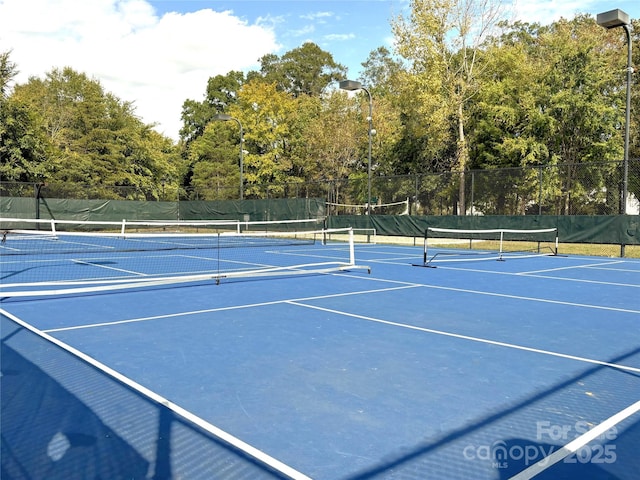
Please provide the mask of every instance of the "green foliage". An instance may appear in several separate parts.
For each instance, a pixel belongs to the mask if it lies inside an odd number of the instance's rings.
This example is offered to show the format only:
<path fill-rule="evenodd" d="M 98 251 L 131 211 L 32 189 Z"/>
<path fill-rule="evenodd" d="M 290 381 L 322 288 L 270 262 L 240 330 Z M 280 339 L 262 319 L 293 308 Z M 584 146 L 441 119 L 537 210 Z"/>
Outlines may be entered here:
<path fill-rule="evenodd" d="M 270 183 L 281 185 L 287 182 L 293 170 L 293 161 L 290 151 L 290 136 L 292 124 L 292 119 L 296 113 L 296 100 L 286 93 L 277 91 L 274 84 L 268 84 L 261 81 L 251 81 L 243 86 L 237 106 L 238 113 L 233 109 L 229 112 L 235 117 L 240 119 L 246 130 L 245 143 L 248 153 L 245 159 L 247 186 L 248 195 L 258 195 L 258 190 L 252 186 Z"/>
<path fill-rule="evenodd" d="M 331 54 L 322 50 L 315 43 L 307 42 L 300 47 L 285 53 L 282 57 L 272 54 L 265 55 L 260 59 L 261 67 L 259 76 L 267 83 L 274 83 L 278 91 L 285 92 L 297 97 L 303 95 L 319 96 L 328 84 L 344 78 L 346 74 L 346 70 L 344 66 L 335 62 Z M 254 74 L 248 79 L 257 79 L 258 75 Z"/>
<path fill-rule="evenodd" d="M 603 201 L 617 193 L 602 186 L 619 184 L 619 171 L 602 163 L 622 160 L 625 95 L 625 36 L 617 29 L 606 31 L 585 14 L 547 25 L 501 22 L 493 0 L 410 0 L 410 16 L 392 21 L 397 50 L 378 47 L 364 62 L 360 79 L 373 100 L 372 162 L 374 194 L 385 201 L 413 195 L 414 185 L 376 180 L 377 176 L 446 172 L 434 182 L 446 186 L 437 200 L 444 210 L 464 212 L 472 170 L 502 169 L 504 173 L 478 181 L 474 188 L 497 192 L 480 206 L 485 213 L 506 209 L 521 214 L 531 207 L 518 199 L 542 197 L 555 213 L 575 212 L 574 202 L 577 198 L 585 213 L 597 213 Z M 261 58 L 259 71 L 229 73 L 208 78 L 202 100 L 185 99 L 178 146 L 138 120 L 132 105 L 104 91 L 100 83 L 70 68 L 56 69 L 21 85 L 12 85 L 17 71 L 8 51 L 0 55 L 0 175 L 3 181 L 46 182 L 49 194 L 56 188 L 60 195 L 172 199 L 188 190 L 195 199 L 237 199 L 240 187 L 239 150 L 244 154 L 244 190 L 246 197 L 265 197 L 265 184 L 273 184 L 268 195 L 286 195 L 288 185 L 331 183 L 329 190 L 308 188 L 307 193 L 343 202 L 363 203 L 366 199 L 368 139 L 368 94 L 347 94 L 337 88 L 336 81 L 346 78 L 346 69 L 312 42 L 278 56 L 272 53 Z M 640 95 L 632 95 L 631 158 L 640 156 Z M 240 145 L 238 123 L 214 121 L 220 112 L 231 116 L 243 125 L 244 143 Z M 631 173 L 628 189 L 640 196 L 640 177 Z M 634 45 L 640 40 L 640 25 L 635 20 Z M 503 169 L 531 167 L 525 175 Z M 640 48 L 633 49 L 634 65 L 640 63 Z M 440 186 L 422 185 L 429 195 Z M 358 179 L 347 189 L 345 179 Z M 540 192 L 532 192 L 543 178 Z"/>
<path fill-rule="evenodd" d="M 0 52 L 0 98 L 4 99 L 8 94 L 10 84 L 14 78 L 17 74 L 17 68 L 15 64 L 10 60 L 10 52 L 9 51 L 5 52 Z"/>
<path fill-rule="evenodd" d="M 48 194 L 69 194 L 69 189 L 74 188 L 74 196 L 94 196 L 136 198 L 158 198 L 158 179 L 176 177 L 178 165 L 172 143 L 138 120 L 130 103 L 124 102 L 105 92 L 99 83 L 67 67 L 61 70 L 55 68 L 42 79 L 32 78 L 26 84 L 16 86 L 11 97 L 2 104 L 2 174 L 3 178 L 26 182 L 45 182 L 49 184 Z M 110 187 L 120 187 L 120 192 L 116 192 Z"/>
<path fill-rule="evenodd" d="M 239 190 L 239 150 L 237 138 L 237 126 L 232 122 L 211 122 L 205 130 L 204 134 L 192 142 L 189 151 L 189 162 L 192 172 L 191 185 L 197 193 L 197 199 L 204 200 L 217 200 L 238 198 Z M 232 132 L 232 127 L 236 127 Z"/>
<path fill-rule="evenodd" d="M 236 103 L 239 90 L 245 81 L 243 72 L 232 71 L 225 75 L 219 75 L 209 78 L 206 89 L 205 100 L 201 102 L 191 100 L 187 100 L 183 103 L 182 114 L 183 127 L 180 132 L 181 139 L 187 144 L 202 135 L 208 123 L 212 121 L 214 116 L 218 113 L 223 112 Z"/>
<path fill-rule="evenodd" d="M 12 99 L 1 99 L 0 104 L 0 178 L 5 181 L 20 182 L 37 181 L 46 177 L 46 162 L 49 146 L 43 129 L 39 128 L 37 118 L 33 111 L 23 104 Z"/>

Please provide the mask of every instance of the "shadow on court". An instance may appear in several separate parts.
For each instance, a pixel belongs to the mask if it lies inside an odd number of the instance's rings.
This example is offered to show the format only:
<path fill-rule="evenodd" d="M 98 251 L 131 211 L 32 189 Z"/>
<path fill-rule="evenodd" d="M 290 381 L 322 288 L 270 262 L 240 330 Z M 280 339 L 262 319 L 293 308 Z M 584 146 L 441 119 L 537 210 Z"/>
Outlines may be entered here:
<path fill-rule="evenodd" d="M 462 428 L 426 442 L 394 457 L 389 457 L 371 468 L 349 477 L 348 480 L 418 478 L 479 478 L 508 479 L 559 449 L 602 421 L 602 402 L 592 405 L 592 395 L 616 397 L 621 406 L 612 410 L 611 416 L 636 401 L 640 380 L 640 374 L 604 366 L 595 366 L 582 373 Z M 535 479 L 629 480 L 636 479 L 640 466 L 640 458 L 637 454 L 637 446 L 640 442 L 640 421 L 627 419 L 578 451 L 537 475 Z M 640 356 L 640 347 L 611 359 L 608 363 L 621 363 Z M 591 423 L 583 418 L 599 418 Z"/>
<path fill-rule="evenodd" d="M 164 406 L 155 402 L 61 349 L 1 316 L 2 338 L 0 347 L 1 365 L 1 477 L 6 480 L 21 479 L 62 479 L 77 478 L 114 479 L 118 478 L 167 480 L 176 478 L 211 479 L 213 472 L 225 472 L 234 479 L 266 479 L 287 478 L 244 452 L 201 429 Z"/>

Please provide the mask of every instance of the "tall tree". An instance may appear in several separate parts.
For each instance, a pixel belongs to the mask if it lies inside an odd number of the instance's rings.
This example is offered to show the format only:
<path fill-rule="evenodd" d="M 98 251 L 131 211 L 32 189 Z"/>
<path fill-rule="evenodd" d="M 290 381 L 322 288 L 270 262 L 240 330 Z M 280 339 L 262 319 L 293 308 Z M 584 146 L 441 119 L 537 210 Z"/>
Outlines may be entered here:
<path fill-rule="evenodd" d="M 3 181 L 26 182 L 33 182 L 43 179 L 45 172 L 43 165 L 46 159 L 49 145 L 36 113 L 25 104 L 17 100 L 10 95 L 10 84 L 18 73 L 16 64 L 10 60 L 10 52 L 2 52 L 0 56 L 0 177 Z"/>
<path fill-rule="evenodd" d="M 382 46 L 370 52 L 366 60 L 362 63 L 363 71 L 359 80 L 373 90 L 377 96 L 397 93 L 397 87 L 399 86 L 398 77 L 400 73 L 404 70 L 404 66 L 400 60 L 393 58 L 391 53 L 386 47 Z"/>
<path fill-rule="evenodd" d="M 615 57 L 605 53 L 609 48 L 605 39 L 606 32 L 597 26 L 591 17 L 580 15 L 571 20 L 560 20 L 548 26 L 515 23 L 502 37 L 494 39 L 485 49 L 487 67 L 483 74 L 483 86 L 472 101 L 472 166 L 479 169 L 509 167 L 566 165 L 551 177 L 557 181 L 545 183 L 544 194 L 546 199 L 555 199 L 557 213 L 577 213 L 571 206 L 571 199 L 580 197 L 582 205 L 603 203 L 603 196 L 612 195 L 611 190 L 604 187 L 616 170 L 601 163 L 619 159 L 621 144 L 618 140 L 622 100 L 616 79 L 616 68 L 609 63 Z M 505 173 L 501 178 L 505 186 L 492 185 L 493 191 L 518 192 L 520 198 L 536 198 L 529 190 L 539 181 L 539 171 L 531 169 L 527 175 L 512 179 Z M 501 209 L 501 199 L 496 199 L 492 203 Z M 526 206 L 520 205 L 515 213 L 521 213 Z M 577 171 L 590 172 L 578 176 Z M 580 213 L 599 213 L 593 210 Z"/>
<path fill-rule="evenodd" d="M 296 116 L 296 100 L 286 93 L 277 91 L 276 85 L 254 80 L 246 83 L 241 89 L 237 104 L 229 109 L 228 113 L 241 121 L 245 128 L 245 146 L 248 153 L 245 157 L 245 174 L 247 185 L 247 195 L 254 195 L 260 197 L 264 195 L 261 186 L 268 184 L 274 184 L 271 194 L 280 195 L 283 191 L 283 184 L 287 183 L 293 170 L 293 161 L 289 144 L 291 137 L 291 119 Z"/>
<path fill-rule="evenodd" d="M 191 185 L 194 189 L 194 198 L 205 200 L 235 199 L 239 197 L 239 155 L 238 128 L 234 122 L 210 122 L 205 129 L 204 133 L 192 142 L 189 149 L 189 162 L 192 174 Z"/>
<path fill-rule="evenodd" d="M 10 50 L 5 52 L 0 52 L 0 98 L 5 98 L 8 94 L 10 84 L 15 77 L 18 73 L 17 67 L 15 63 L 10 60 Z"/>
<path fill-rule="evenodd" d="M 280 57 L 274 54 L 265 55 L 260 60 L 261 68 L 259 73 L 255 72 L 248 74 L 248 80 L 261 78 L 268 83 L 275 83 L 277 90 L 288 93 L 296 97 L 302 95 L 309 95 L 316 96 L 320 95 L 328 84 L 344 78 L 346 74 L 346 68 L 334 60 L 331 54 L 321 49 L 315 44 L 311 42 L 306 42 L 300 47 L 287 52 Z"/>
<path fill-rule="evenodd" d="M 237 102 L 238 91 L 245 82 L 245 78 L 243 73 L 238 71 L 232 71 L 224 75 L 218 75 L 208 79 L 204 100 L 200 101 L 188 99 L 183 104 L 181 117 L 182 115 L 183 126 L 180 131 L 180 138 L 187 144 L 202 135 L 208 123 L 212 120 L 214 115 L 218 113 L 225 112 L 229 107 Z"/>
<path fill-rule="evenodd" d="M 366 171 L 366 161 L 362 162 L 364 157 L 358 147 L 365 132 L 361 126 L 365 124 L 358 117 L 358 111 L 352 108 L 352 104 L 344 92 L 339 91 L 323 97 L 318 106 L 317 115 L 313 121 L 308 123 L 304 131 L 305 141 L 300 143 L 301 157 L 306 158 L 306 174 L 308 179 L 314 181 L 328 181 L 331 186 L 329 197 L 331 202 L 346 203 L 357 201 L 363 203 L 366 199 L 366 189 L 361 190 L 359 198 L 343 196 L 349 193 L 340 191 L 341 181 L 350 178 L 354 178 Z"/>
<path fill-rule="evenodd" d="M 500 17 L 501 7 L 499 0 L 411 0 L 409 18 L 399 17 L 393 23 L 399 53 L 410 62 L 419 94 L 416 99 L 420 104 L 423 114 L 431 125 L 429 137 L 445 144 L 455 139 L 455 151 L 456 169 L 459 173 L 458 212 L 465 215 L 465 173 L 469 164 L 469 148 L 466 136 L 466 126 L 468 119 L 468 104 L 479 88 L 478 77 L 484 66 L 479 55 L 482 44 L 494 30 Z M 455 129 L 451 129 L 451 122 L 455 122 Z"/>
<path fill-rule="evenodd" d="M 51 152 L 51 146 L 42 124 L 38 116 L 28 105 L 13 98 L 0 98 L 0 177 L 3 181 L 22 182 L 40 182 L 48 176 L 47 160 Z"/>
<path fill-rule="evenodd" d="M 547 141 L 551 154 L 567 165 L 561 176 L 562 204 L 558 205 L 559 212 L 566 214 L 577 213 L 572 206 L 572 198 L 582 198 L 581 203 L 590 196 L 599 196 L 606 177 L 615 175 L 615 169 L 608 169 L 601 165 L 590 166 L 588 175 L 578 176 L 578 166 L 583 173 L 586 165 L 597 162 L 617 160 L 622 157 L 620 136 L 621 130 L 616 128 L 621 122 L 620 112 L 624 112 L 624 94 L 616 78 L 616 68 L 608 64 L 617 57 L 603 54 L 606 31 L 596 25 L 592 17 L 580 14 L 570 21 L 562 20 L 554 23 L 550 31 L 539 37 L 539 50 L 545 57 L 547 67 L 542 84 L 547 88 L 539 94 L 540 107 L 550 119 Z"/>
<path fill-rule="evenodd" d="M 46 134 L 50 147 L 47 157 L 42 163 L 40 171 L 45 180 L 58 184 L 61 189 L 76 188 L 75 195 L 98 195 L 104 197 L 114 197 L 118 195 L 111 186 L 128 187 L 127 195 L 157 196 L 157 180 L 168 175 L 175 176 L 176 165 L 171 141 L 154 132 L 150 125 L 143 124 L 135 115 L 131 104 L 120 100 L 113 95 L 104 91 L 100 83 L 70 68 L 51 70 L 44 79 L 31 78 L 26 84 L 16 86 L 12 99 L 26 106 L 37 116 L 40 127 Z"/>

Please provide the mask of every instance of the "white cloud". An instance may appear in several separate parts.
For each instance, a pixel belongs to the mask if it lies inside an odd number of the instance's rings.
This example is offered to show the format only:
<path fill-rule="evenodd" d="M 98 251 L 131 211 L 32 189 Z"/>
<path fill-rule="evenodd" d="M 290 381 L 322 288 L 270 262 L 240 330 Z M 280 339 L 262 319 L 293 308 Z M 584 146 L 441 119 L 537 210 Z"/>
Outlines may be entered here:
<path fill-rule="evenodd" d="M 313 25 L 307 25 L 297 29 L 291 29 L 287 32 L 289 36 L 294 37 L 301 37 L 307 35 L 309 35 L 315 32 L 315 26 Z"/>
<path fill-rule="evenodd" d="M 352 33 L 347 33 L 349 34 L 330 34 L 324 35 L 324 39 L 328 41 L 345 41 L 353 39 L 357 36 L 356 35 Z"/>
<path fill-rule="evenodd" d="M 561 2 L 556 0 L 513 0 L 513 19 L 531 23 L 549 24 L 561 18 L 571 19 L 578 13 L 582 13 L 587 12 L 589 8 L 594 2 L 589 0 L 565 0 Z"/>
<path fill-rule="evenodd" d="M 323 12 L 318 12 L 301 15 L 300 18 L 307 20 L 320 20 L 325 21 L 325 19 L 330 18 L 335 16 L 336 15 L 332 12 L 325 11 Z"/>
<path fill-rule="evenodd" d="M 157 130 L 175 139 L 181 125 L 180 116 L 182 103 L 188 98 L 202 100 L 209 77 L 235 70 L 245 71 L 257 67 L 259 57 L 279 49 L 273 29 L 262 25 L 250 25 L 227 11 L 221 12 L 205 9 L 190 13 L 168 13 L 158 17 L 151 5 L 143 0 L 0 0 L 0 51 L 12 50 L 11 57 L 20 72 L 15 81 L 22 84 L 31 76 L 41 77 L 52 69 L 68 66 L 100 81 L 104 88 L 124 101 L 134 102 L 137 114 L 146 123 L 159 123 Z"/>

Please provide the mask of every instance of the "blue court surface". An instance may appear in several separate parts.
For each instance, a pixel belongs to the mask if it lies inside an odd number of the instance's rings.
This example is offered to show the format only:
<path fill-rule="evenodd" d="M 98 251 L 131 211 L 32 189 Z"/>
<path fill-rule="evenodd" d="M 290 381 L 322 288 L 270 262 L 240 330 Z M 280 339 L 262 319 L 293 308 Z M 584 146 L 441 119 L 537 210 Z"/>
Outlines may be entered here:
<path fill-rule="evenodd" d="M 422 261 L 422 248 L 413 246 L 357 245 L 356 261 L 371 268 L 325 274 L 236 279 L 218 284 L 210 281 L 99 293 L 30 298 L 5 298 L 2 302 L 2 478 L 199 478 L 417 479 L 636 479 L 640 470 L 640 263 L 637 259 L 561 256 L 451 263 L 432 268 L 411 265 Z M 290 253 L 312 262 L 342 248 L 341 244 L 295 246 Z"/>

